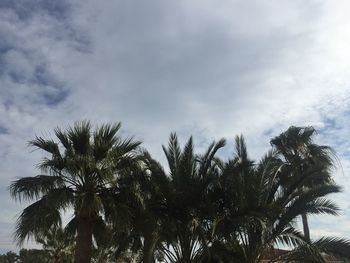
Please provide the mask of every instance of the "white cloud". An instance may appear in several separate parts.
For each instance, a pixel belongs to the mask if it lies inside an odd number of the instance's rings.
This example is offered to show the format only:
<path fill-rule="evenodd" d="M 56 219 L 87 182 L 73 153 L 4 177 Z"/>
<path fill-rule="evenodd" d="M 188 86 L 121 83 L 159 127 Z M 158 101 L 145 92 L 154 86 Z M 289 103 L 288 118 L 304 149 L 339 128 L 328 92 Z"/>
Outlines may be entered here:
<path fill-rule="evenodd" d="M 7 133 L 0 133 L 2 186 L 6 188 L 11 178 L 35 174 L 34 165 L 40 157 L 40 153 L 30 153 L 25 143 L 36 134 L 49 136 L 54 126 L 64 126 L 75 120 L 90 119 L 95 122 L 123 121 L 125 134 L 133 134 L 144 140 L 146 146 L 159 158 L 163 158 L 160 145 L 166 143 L 169 131 L 177 130 L 183 139 L 193 134 L 198 144 L 203 145 L 205 141 L 224 136 L 231 138 L 239 132 L 246 135 L 252 156 L 258 157 L 269 147 L 269 139 L 291 125 L 314 125 L 322 130 L 319 141 L 333 146 L 339 152 L 344 164 L 349 161 L 349 104 L 350 90 L 348 76 L 350 66 L 349 37 L 348 1 L 327 2 L 313 1 L 272 1 L 268 3 L 257 1 L 181 1 L 167 2 L 155 0 L 145 2 L 117 0 L 112 2 L 78 1 L 59 7 L 38 6 L 37 11 L 13 6 L 0 9 L 0 33 L 5 41 L 0 46 L 1 73 L 0 78 L 0 127 L 6 128 Z M 345 185 L 345 191 L 338 200 L 345 206 L 349 189 L 344 178 L 339 177 L 338 181 Z M 7 214 L 11 214 L 13 203 L 8 196 L 6 200 Z M 344 225 L 350 214 L 345 212 L 339 225 Z M 233 151 L 230 144 L 224 153 Z M 18 205 L 13 210 L 13 214 L 20 210 Z"/>

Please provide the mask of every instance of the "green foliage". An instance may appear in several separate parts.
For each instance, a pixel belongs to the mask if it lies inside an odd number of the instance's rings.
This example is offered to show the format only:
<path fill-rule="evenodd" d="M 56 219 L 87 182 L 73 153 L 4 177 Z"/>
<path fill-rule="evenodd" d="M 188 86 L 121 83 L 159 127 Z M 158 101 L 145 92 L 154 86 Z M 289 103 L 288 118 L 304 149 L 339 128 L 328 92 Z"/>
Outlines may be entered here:
<path fill-rule="evenodd" d="M 99 126 L 94 130 L 89 122 L 80 122 L 64 131 L 57 128 L 55 132 L 58 142 L 38 137 L 29 144 L 48 153 L 39 165 L 42 174 L 34 177 L 22 178 L 12 183 L 10 190 L 12 196 L 18 200 L 35 201 L 24 209 L 17 222 L 16 237 L 20 242 L 33 235 L 43 246 L 43 253 L 58 262 L 67 263 L 73 260 L 73 249 L 81 220 L 92 222 L 90 232 L 94 235 L 92 261 L 98 263 L 137 261 L 147 263 L 161 262 L 182 263 L 228 263 L 232 262 L 253 263 L 259 262 L 267 251 L 279 246 L 289 247 L 289 251 L 277 256 L 276 260 L 285 260 L 289 262 L 324 262 L 324 253 L 350 259 L 350 241 L 329 236 L 313 241 L 306 232 L 300 232 L 296 225 L 298 218 L 313 215 L 338 215 L 339 207 L 327 197 L 342 190 L 332 180 L 332 170 L 336 163 L 336 156 L 330 147 L 314 143 L 315 129 L 311 127 L 293 127 L 271 140 L 271 149 L 258 161 L 250 159 L 243 135 L 235 138 L 234 153 L 228 160 L 221 160 L 217 153 L 226 143 L 224 139 L 211 143 L 203 154 L 196 153 L 192 136 L 182 148 L 175 132 L 170 134 L 168 145 L 162 147 L 168 164 L 166 169 L 145 150 L 137 151 L 140 143 L 131 138 L 121 139 L 117 134 L 121 124 Z M 65 229 L 61 229 L 61 212 L 72 207 L 75 213 Z"/>
<path fill-rule="evenodd" d="M 18 255 L 15 253 L 11 251 L 10 251 L 5 254 L 0 255 L 0 263 L 16 263 L 18 260 Z"/>
<path fill-rule="evenodd" d="M 20 249 L 18 256 L 15 252 L 10 251 L 5 254 L 0 255 L 0 263 L 45 263 L 49 262 L 49 257 L 47 253 L 45 251 L 37 249 Z"/>
<path fill-rule="evenodd" d="M 22 263 L 47 263 L 49 259 L 49 257 L 46 253 L 45 251 L 37 249 L 21 249 L 19 252 L 19 262 Z"/>
<path fill-rule="evenodd" d="M 49 259 L 48 263 L 72 263 L 74 256 L 74 247 L 75 243 L 73 238 L 69 235 L 68 235 L 66 231 L 60 227 L 53 226 L 47 230 L 43 236 L 38 237 L 36 241 L 41 244 L 45 253 Z"/>

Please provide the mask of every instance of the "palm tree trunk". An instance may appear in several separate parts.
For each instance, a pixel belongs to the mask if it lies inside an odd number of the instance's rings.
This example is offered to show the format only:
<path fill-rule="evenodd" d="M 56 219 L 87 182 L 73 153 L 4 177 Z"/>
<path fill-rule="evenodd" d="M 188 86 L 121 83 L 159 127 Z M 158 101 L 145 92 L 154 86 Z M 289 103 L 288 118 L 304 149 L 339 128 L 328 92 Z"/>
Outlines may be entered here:
<path fill-rule="evenodd" d="M 151 241 L 152 240 L 146 241 L 146 238 L 144 242 L 143 255 L 143 263 L 155 263 L 153 254 L 154 248 L 152 247 L 154 247 Z"/>
<path fill-rule="evenodd" d="M 306 240 L 310 242 L 311 241 L 310 236 L 310 232 L 308 222 L 307 216 L 306 214 L 302 214 L 302 220 L 304 235 Z"/>
<path fill-rule="evenodd" d="M 156 246 L 158 235 L 156 231 L 154 231 L 144 236 L 143 257 L 143 263 L 153 263 L 155 262 L 154 257 L 154 251 Z"/>
<path fill-rule="evenodd" d="M 180 243 L 182 254 L 182 262 L 191 262 L 191 235 L 189 234 L 189 230 L 188 232 L 183 232 L 182 239 L 180 235 Z"/>
<path fill-rule="evenodd" d="M 55 255 L 52 262 L 54 263 L 58 263 L 59 261 L 59 256 L 57 255 Z"/>
<path fill-rule="evenodd" d="M 75 253 L 75 263 L 89 263 L 91 262 L 92 250 L 92 234 L 94 221 L 91 217 L 85 216 L 79 216 L 78 218 L 77 233 L 77 239 Z"/>

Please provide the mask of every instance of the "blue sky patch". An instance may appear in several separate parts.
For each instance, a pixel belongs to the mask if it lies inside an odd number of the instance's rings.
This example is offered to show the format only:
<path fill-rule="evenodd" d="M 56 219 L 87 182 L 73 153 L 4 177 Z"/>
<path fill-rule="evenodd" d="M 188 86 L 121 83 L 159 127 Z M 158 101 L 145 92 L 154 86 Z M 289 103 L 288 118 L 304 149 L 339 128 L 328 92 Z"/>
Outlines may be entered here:
<path fill-rule="evenodd" d="M 42 96 L 47 106 L 56 106 L 61 103 L 68 97 L 69 93 L 70 92 L 66 89 L 62 89 L 58 88 L 53 92 L 44 92 Z"/>
<path fill-rule="evenodd" d="M 4 126 L 0 125 L 0 135 L 3 134 L 8 134 L 9 130 Z"/>
<path fill-rule="evenodd" d="M 69 6 L 66 0 L 62 0 L 58 1 L 38 0 L 15 0 L 17 1 L 9 0 L 2 0 L 0 3 L 0 8 L 5 8 L 12 9 L 18 15 L 20 19 L 25 20 L 30 19 L 34 13 L 35 14 L 39 12 L 43 12 L 48 14 L 58 19 L 62 19 L 66 17 L 69 10 Z"/>

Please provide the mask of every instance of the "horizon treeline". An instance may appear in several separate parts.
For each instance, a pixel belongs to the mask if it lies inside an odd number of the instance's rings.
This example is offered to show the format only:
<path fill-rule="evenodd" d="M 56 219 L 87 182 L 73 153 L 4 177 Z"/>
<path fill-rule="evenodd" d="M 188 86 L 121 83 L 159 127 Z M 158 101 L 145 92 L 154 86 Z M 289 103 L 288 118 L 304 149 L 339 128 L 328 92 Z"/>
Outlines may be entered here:
<path fill-rule="evenodd" d="M 58 128 L 54 130 L 55 138 L 35 137 L 28 145 L 41 150 L 46 154 L 38 163 L 39 174 L 12 181 L 10 188 L 10 195 L 18 201 L 31 201 L 30 205 L 23 210 L 16 223 L 15 238 L 19 245 L 31 237 L 43 246 L 43 251 L 52 263 L 110 263 L 114 262 L 225 263 L 233 262 L 256 263 L 266 258 L 288 262 L 325 262 L 325 257 L 334 257 L 345 262 L 350 258 L 350 240 L 340 237 L 329 237 L 313 238 L 307 219 L 312 215 L 338 215 L 340 208 L 329 198 L 329 194 L 341 192 L 341 188 L 335 183 L 332 175 L 338 161 L 335 152 L 328 146 L 315 143 L 316 130 L 312 127 L 297 127 L 293 126 L 270 140 L 270 150 L 258 160 L 251 159 L 243 135 L 236 137 L 232 155 L 226 161 L 218 157 L 218 151 L 226 146 L 226 139 L 214 140 L 203 153 L 196 152 L 192 136 L 181 146 L 176 133 L 170 133 L 168 144 L 162 146 L 167 162 L 165 167 L 143 147 L 141 142 L 131 137 L 120 137 L 121 123 L 94 126 L 88 121 L 77 122 L 65 129 Z M 65 226 L 62 222 L 62 212 L 71 212 L 71 219 Z M 299 220 L 303 227 L 301 231 L 297 226 Z M 289 248 L 282 251 L 276 248 Z"/>

